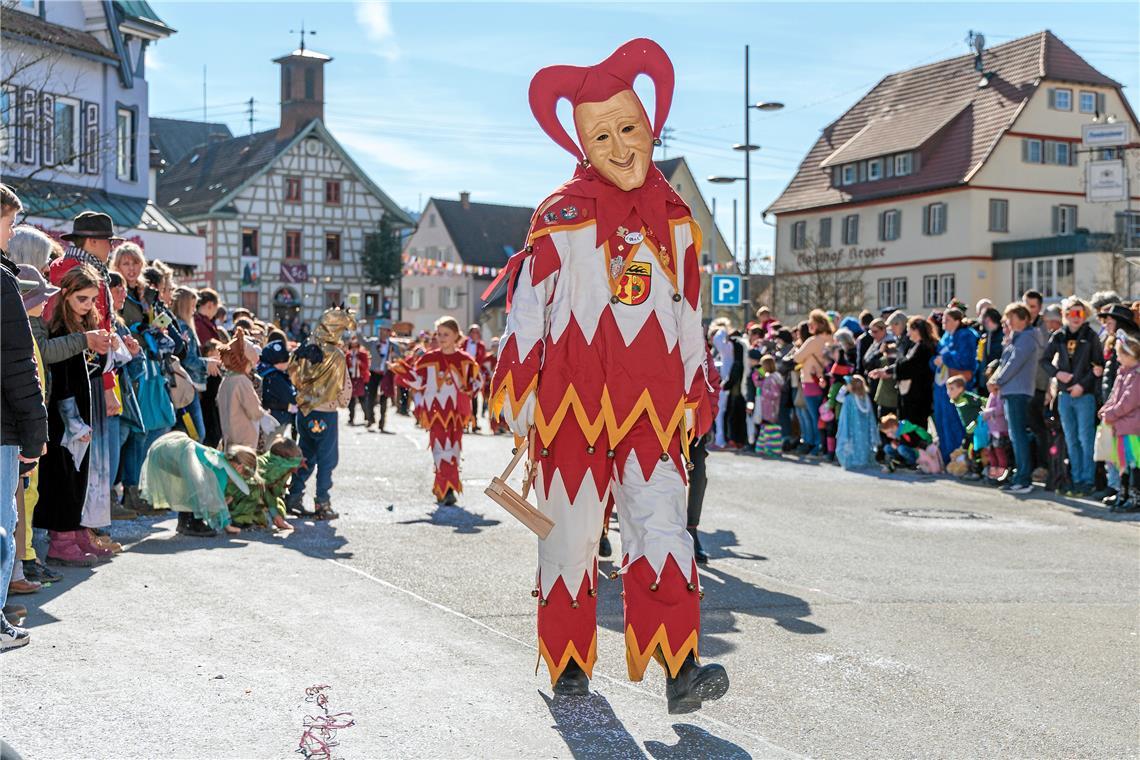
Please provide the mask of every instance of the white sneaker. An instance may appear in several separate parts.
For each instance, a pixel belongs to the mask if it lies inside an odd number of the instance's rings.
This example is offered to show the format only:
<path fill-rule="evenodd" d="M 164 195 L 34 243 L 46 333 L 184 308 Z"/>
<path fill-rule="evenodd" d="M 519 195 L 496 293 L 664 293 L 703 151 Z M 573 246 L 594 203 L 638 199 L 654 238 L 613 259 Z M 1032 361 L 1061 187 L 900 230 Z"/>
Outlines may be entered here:
<path fill-rule="evenodd" d="M 10 625 L 5 618 L 0 624 L 0 651 L 5 651 L 27 645 L 30 641 L 30 633 L 25 629 Z"/>
<path fill-rule="evenodd" d="M 1034 489 L 1033 485 L 1029 484 L 1024 485 L 1017 485 L 1012 487 L 1007 490 L 1007 493 L 1017 495 L 1021 495 L 1031 493 Z"/>

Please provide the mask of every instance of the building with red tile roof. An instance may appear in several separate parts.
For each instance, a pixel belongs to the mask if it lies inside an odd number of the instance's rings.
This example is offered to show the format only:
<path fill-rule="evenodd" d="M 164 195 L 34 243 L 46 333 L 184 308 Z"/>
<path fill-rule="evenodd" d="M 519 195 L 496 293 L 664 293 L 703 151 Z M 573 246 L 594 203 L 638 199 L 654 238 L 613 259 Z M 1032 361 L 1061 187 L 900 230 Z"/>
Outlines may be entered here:
<path fill-rule="evenodd" d="M 1120 150 L 1082 151 L 1082 125 L 1124 123 L 1137 141 L 1137 118 L 1118 83 L 1095 69 L 1050 31 L 1042 31 L 985 50 L 888 75 L 822 132 L 784 191 L 765 211 L 776 216 L 777 307 L 782 316 L 797 316 L 817 306 L 842 310 L 900 308 L 914 312 L 943 307 L 953 297 L 971 303 L 982 296 L 1003 303 L 1033 287 L 1052 299 L 1104 288 L 1133 289 L 1120 259 L 1118 233 L 1140 224 L 1140 215 L 1129 215 L 1127 202 L 1088 203 L 1084 195 L 1089 160 L 1119 159 Z M 1131 167 L 1133 200 L 1137 200 L 1136 166 Z"/>

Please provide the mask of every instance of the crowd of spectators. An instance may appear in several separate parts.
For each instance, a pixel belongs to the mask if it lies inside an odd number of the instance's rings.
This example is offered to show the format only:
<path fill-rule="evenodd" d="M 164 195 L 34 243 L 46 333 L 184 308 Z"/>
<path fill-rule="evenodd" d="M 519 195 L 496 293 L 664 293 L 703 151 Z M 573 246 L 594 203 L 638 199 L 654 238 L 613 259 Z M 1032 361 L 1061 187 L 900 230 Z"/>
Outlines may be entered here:
<path fill-rule="evenodd" d="M 1048 305 L 1040 292 L 1030 290 L 1000 310 L 987 298 L 971 310 L 958 300 L 925 316 L 896 311 L 845 315 L 817 309 L 798 324 L 782 324 L 766 307 L 741 331 L 724 319 L 712 322 L 707 338 L 722 379 L 719 412 L 709 450 L 736 449 L 767 456 L 793 456 L 835 463 L 851 469 L 878 466 L 887 471 L 910 468 L 986 483 L 1019 495 L 1032 492 L 1036 485 L 1069 497 L 1098 499 L 1115 511 L 1135 511 L 1140 504 L 1130 493 L 1140 456 L 1140 377 L 1135 368 L 1140 351 L 1140 302 L 1126 304 L 1115 291 L 1095 292 L 1087 301 L 1074 295 Z"/>

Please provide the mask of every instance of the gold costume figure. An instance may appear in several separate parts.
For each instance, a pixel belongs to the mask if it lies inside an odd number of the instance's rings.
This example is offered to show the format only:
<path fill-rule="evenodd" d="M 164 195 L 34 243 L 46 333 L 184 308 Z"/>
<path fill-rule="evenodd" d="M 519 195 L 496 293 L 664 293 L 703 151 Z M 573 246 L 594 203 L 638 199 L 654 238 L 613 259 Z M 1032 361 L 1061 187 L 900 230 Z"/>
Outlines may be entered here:
<path fill-rule="evenodd" d="M 341 307 L 334 307 L 325 311 L 309 339 L 308 350 L 297 352 L 290 361 L 289 374 L 297 393 L 297 405 L 302 414 L 307 415 L 315 409 L 328 405 L 335 405 L 345 383 L 347 374 L 346 357 L 341 347 L 343 334 L 356 330 L 356 322 L 350 311 Z M 315 362 L 314 348 L 321 350 L 321 359 Z"/>

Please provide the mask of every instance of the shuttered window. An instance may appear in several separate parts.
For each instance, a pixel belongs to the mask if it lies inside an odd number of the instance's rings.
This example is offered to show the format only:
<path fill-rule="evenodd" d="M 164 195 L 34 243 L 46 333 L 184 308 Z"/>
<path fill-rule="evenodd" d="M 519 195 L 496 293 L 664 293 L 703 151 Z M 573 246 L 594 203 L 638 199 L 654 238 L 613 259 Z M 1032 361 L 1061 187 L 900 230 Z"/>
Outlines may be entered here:
<path fill-rule="evenodd" d="M 989 221 L 988 230 L 994 232 L 1008 232 L 1008 200 L 992 198 L 989 201 Z"/>
<path fill-rule="evenodd" d="M 848 245 L 854 245 L 858 243 L 858 237 L 859 219 L 858 215 L 849 215 L 844 218 L 843 227 L 843 244 Z"/>
<path fill-rule="evenodd" d="M 818 243 L 821 248 L 826 248 L 831 246 L 831 217 L 824 217 L 819 220 L 819 232 Z"/>
<path fill-rule="evenodd" d="M 1052 213 L 1051 228 L 1054 235 L 1070 235 L 1075 234 L 1077 225 L 1077 207 L 1074 205 L 1057 205 L 1052 207 Z"/>
<path fill-rule="evenodd" d="M 923 234 L 928 235 L 941 235 L 946 231 L 947 221 L 947 204 L 943 203 L 934 203 L 928 205 L 923 208 Z"/>

